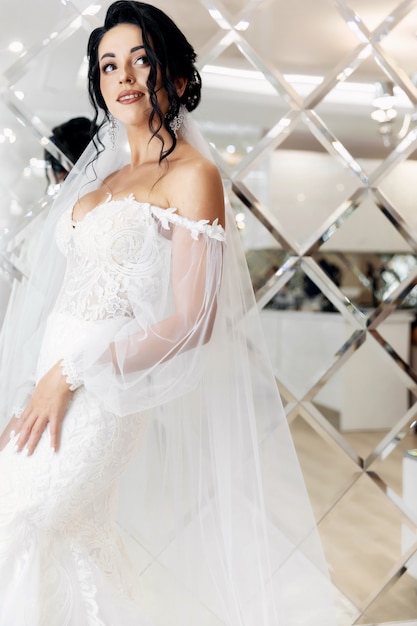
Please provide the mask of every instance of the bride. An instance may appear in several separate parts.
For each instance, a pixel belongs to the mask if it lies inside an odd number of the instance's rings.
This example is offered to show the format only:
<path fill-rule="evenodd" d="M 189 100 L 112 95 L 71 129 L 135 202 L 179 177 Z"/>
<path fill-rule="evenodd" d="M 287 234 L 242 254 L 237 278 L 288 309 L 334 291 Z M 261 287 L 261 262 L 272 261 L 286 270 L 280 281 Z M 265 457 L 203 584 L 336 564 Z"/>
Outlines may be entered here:
<path fill-rule="evenodd" d="M 289 626 L 334 624 L 326 566 L 287 425 L 265 349 L 249 279 L 220 176 L 189 114 L 200 101 L 201 81 L 193 48 L 167 15 L 147 3 L 121 0 L 109 6 L 104 26 L 93 31 L 88 44 L 90 97 L 100 129 L 64 184 L 44 228 L 21 308 L 9 311 L 2 331 L 0 475 L 0 626 L 116 626 L 167 625 Z"/>

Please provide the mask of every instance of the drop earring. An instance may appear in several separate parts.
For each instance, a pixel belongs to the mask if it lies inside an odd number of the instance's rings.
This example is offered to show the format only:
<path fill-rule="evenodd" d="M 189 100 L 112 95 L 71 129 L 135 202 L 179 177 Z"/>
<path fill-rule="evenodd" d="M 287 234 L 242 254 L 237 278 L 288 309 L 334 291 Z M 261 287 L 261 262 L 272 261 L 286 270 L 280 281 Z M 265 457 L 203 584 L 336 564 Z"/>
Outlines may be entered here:
<path fill-rule="evenodd" d="M 170 128 L 174 134 L 175 138 L 177 138 L 177 134 L 178 132 L 181 128 L 183 124 L 185 115 L 184 114 L 184 107 L 185 106 L 181 105 L 177 114 L 169 123 Z"/>
<path fill-rule="evenodd" d="M 112 149 L 115 150 L 116 148 L 116 141 L 119 128 L 116 119 L 111 115 L 109 115 L 109 132 Z"/>

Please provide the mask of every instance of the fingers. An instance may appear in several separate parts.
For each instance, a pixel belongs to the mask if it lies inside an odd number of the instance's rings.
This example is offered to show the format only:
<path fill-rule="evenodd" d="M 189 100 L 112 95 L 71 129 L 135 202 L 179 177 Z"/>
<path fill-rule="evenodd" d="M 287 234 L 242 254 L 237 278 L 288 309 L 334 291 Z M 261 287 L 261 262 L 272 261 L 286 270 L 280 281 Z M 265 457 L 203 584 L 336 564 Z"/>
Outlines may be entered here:
<path fill-rule="evenodd" d="M 26 439 L 26 444 L 24 448 L 24 452 L 29 456 L 33 453 L 47 426 L 48 422 L 48 418 L 38 418 L 33 424 L 28 437 Z M 21 445 L 20 441 L 21 437 L 19 437 L 19 445 Z"/>
<path fill-rule="evenodd" d="M 42 417 L 35 414 L 28 414 L 22 421 L 15 433 L 19 435 L 16 445 L 16 452 L 22 452 L 28 456 L 32 455 L 49 423 L 50 443 L 52 449 L 57 452 L 59 448 L 61 431 L 62 417 L 58 416 L 47 417 L 47 416 Z"/>
<path fill-rule="evenodd" d="M 25 416 L 25 412 L 20 419 L 22 420 L 21 424 L 17 430 L 19 436 L 16 445 L 16 451 L 19 452 L 24 451 L 28 456 L 32 454 L 45 430 L 48 423 L 48 417 L 42 417 L 34 413 L 30 413 Z"/>
<path fill-rule="evenodd" d="M 58 419 L 50 420 L 50 441 L 52 449 L 57 452 L 59 448 L 60 440 L 61 428 L 62 420 Z"/>

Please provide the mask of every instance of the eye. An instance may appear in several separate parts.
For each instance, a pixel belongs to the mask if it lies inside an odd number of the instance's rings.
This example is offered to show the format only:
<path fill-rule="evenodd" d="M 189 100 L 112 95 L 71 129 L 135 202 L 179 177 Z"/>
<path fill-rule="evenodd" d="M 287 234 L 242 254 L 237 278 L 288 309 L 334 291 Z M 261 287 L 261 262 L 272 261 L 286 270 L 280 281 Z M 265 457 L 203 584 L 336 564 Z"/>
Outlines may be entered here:
<path fill-rule="evenodd" d="M 101 71 L 104 73 L 108 73 L 114 70 L 117 67 L 112 63 L 108 63 L 106 64 L 105 64 L 101 67 Z"/>
<path fill-rule="evenodd" d="M 142 57 L 138 57 L 134 62 L 135 65 L 148 65 L 148 57 L 146 56 L 140 56 Z"/>

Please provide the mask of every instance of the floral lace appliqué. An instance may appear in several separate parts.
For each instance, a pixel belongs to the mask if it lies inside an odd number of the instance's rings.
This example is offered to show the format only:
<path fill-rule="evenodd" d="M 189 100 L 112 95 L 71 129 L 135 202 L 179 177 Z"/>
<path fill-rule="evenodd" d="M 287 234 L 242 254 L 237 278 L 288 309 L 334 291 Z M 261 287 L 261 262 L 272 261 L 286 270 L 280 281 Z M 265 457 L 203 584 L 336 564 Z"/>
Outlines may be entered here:
<path fill-rule="evenodd" d="M 210 223 L 209 220 L 204 219 L 196 221 L 181 216 L 176 213 L 177 209 L 173 208 L 162 209 L 153 205 L 151 208 L 152 212 L 159 220 L 164 229 L 169 230 L 170 228 L 170 224 L 174 224 L 183 226 L 190 230 L 193 239 L 197 240 L 200 234 L 204 234 L 209 237 L 221 241 L 225 241 L 225 232 L 223 227 L 219 223 L 217 219 Z"/>
<path fill-rule="evenodd" d="M 207 220 L 194 221 L 177 214 L 175 208 L 164 209 L 145 203 L 137 202 L 132 194 L 125 198 L 118 200 L 109 199 L 88 213 L 81 222 L 73 222 L 70 210 L 63 215 L 57 226 L 56 236 L 58 245 L 67 258 L 67 271 L 56 310 L 85 321 L 96 321 L 121 317 L 133 317 L 132 298 L 135 303 L 159 303 L 168 283 L 171 251 L 169 238 L 159 236 L 161 229 L 169 231 L 172 224 L 187 228 L 195 241 L 204 236 L 221 242 L 225 241 L 225 231 L 216 219 L 212 224 Z"/>

